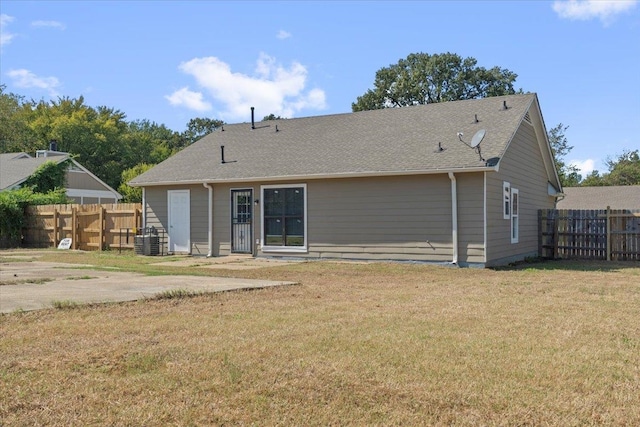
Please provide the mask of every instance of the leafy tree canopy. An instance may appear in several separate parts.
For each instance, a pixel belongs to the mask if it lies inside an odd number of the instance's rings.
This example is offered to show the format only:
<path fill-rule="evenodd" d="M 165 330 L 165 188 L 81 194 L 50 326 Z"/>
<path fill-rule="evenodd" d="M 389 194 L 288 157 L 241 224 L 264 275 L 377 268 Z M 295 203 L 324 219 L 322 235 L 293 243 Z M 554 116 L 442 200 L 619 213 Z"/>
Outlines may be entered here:
<path fill-rule="evenodd" d="M 278 115 L 277 117 L 275 114 L 271 113 L 263 118 L 262 121 L 276 120 L 280 120 L 284 118 Z"/>
<path fill-rule="evenodd" d="M 134 178 L 152 168 L 154 164 L 142 163 L 131 168 L 127 169 L 122 172 L 122 183 L 118 188 L 118 192 L 123 195 L 123 201 L 131 203 L 140 203 L 142 200 L 142 188 L 138 187 L 132 187 L 127 184 Z"/>
<path fill-rule="evenodd" d="M 187 124 L 187 128 L 183 135 L 187 145 L 191 144 L 201 138 L 212 132 L 216 129 L 224 124 L 224 122 L 220 120 L 205 118 L 192 118 Z"/>
<path fill-rule="evenodd" d="M 558 125 L 550 129 L 547 133 L 548 138 L 551 148 L 557 172 L 562 186 L 577 186 L 583 177 L 578 173 L 578 168 L 573 165 L 569 165 L 565 163 L 564 159 L 569 152 L 574 148 L 568 144 L 568 142 L 564 132 L 569 128 L 560 122 Z"/>
<path fill-rule="evenodd" d="M 400 59 L 398 63 L 382 68 L 376 72 L 374 87 L 358 98 L 352 105 L 352 111 L 358 111 L 432 103 L 503 95 L 516 93 L 513 86 L 517 76 L 514 72 L 496 66 L 489 69 L 477 66 L 477 60 L 471 57 L 463 58 L 456 54 L 448 53 L 431 55 L 423 53 L 412 53 L 405 59 Z"/>

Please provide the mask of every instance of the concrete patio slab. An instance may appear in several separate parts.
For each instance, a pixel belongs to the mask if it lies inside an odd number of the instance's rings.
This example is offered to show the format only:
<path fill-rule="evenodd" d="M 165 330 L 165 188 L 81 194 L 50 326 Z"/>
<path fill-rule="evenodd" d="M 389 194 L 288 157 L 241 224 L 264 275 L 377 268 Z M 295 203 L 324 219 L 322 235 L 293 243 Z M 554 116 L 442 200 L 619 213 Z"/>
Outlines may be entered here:
<path fill-rule="evenodd" d="M 130 301 L 148 298 L 167 291 L 180 290 L 203 293 L 247 289 L 253 289 L 296 284 L 292 282 L 214 277 L 190 276 L 147 276 L 137 273 L 97 270 L 91 270 L 90 266 L 82 266 L 75 264 L 69 264 L 33 261 L 33 262 L 12 262 L 0 264 L 0 313 L 8 313 L 21 310 L 26 311 L 53 307 L 54 302 L 66 301 L 80 304 Z M 83 267 L 87 269 L 77 269 Z"/>

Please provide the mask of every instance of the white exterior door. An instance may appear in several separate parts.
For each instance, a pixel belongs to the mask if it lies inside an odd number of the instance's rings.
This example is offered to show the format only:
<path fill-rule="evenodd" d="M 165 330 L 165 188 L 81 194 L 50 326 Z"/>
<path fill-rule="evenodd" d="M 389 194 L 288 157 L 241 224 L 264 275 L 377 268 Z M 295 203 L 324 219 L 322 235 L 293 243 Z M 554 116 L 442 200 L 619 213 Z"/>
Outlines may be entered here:
<path fill-rule="evenodd" d="M 168 252 L 183 252 L 190 253 L 190 194 L 189 190 L 170 190 L 167 192 L 168 196 Z"/>

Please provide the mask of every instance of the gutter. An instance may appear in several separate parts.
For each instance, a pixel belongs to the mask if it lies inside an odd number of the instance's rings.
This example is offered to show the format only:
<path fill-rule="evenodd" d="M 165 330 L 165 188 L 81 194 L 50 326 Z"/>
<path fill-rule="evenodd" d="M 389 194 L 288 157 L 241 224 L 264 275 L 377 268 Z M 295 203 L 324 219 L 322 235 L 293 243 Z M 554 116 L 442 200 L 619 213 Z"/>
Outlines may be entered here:
<path fill-rule="evenodd" d="M 458 226 L 457 203 L 457 183 L 456 178 L 453 172 L 448 172 L 448 175 L 451 181 L 452 214 L 452 244 L 453 248 L 452 253 L 452 259 L 451 263 L 454 265 L 458 265 Z"/>
<path fill-rule="evenodd" d="M 210 184 L 206 183 L 202 183 L 203 186 L 208 189 L 208 250 L 207 257 L 213 257 L 213 211 L 212 207 L 213 203 L 213 188 Z"/>

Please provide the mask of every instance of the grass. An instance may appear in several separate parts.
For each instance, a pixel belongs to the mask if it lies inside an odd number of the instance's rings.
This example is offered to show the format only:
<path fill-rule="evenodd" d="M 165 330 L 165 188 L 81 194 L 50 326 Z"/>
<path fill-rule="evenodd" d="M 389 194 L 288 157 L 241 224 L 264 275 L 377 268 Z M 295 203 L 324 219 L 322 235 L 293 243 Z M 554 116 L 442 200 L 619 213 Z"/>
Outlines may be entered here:
<path fill-rule="evenodd" d="M 179 295 L 120 304 L 81 306 L 71 310 L 48 310 L 0 316 L 0 418 L 2 425 L 389 425 L 640 425 L 640 264 L 543 262 L 499 270 L 456 269 L 421 265 L 381 263 L 361 264 L 314 262 L 262 269 L 237 271 L 189 269 L 192 273 L 297 281 L 300 286 L 204 295 Z M 147 257 L 117 259 L 111 255 L 80 254 L 62 261 L 160 273 Z"/>

